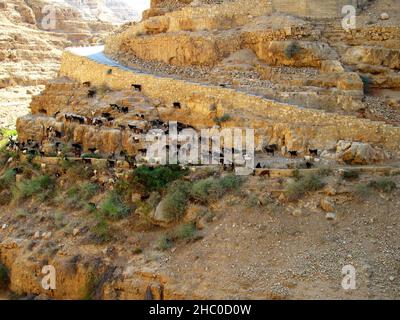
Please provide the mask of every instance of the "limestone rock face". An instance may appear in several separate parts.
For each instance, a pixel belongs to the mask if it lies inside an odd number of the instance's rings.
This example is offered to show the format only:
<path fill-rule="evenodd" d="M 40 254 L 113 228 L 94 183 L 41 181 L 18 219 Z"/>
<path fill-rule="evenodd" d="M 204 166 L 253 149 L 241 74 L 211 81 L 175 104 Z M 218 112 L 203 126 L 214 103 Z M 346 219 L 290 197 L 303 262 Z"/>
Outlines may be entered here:
<path fill-rule="evenodd" d="M 376 163 L 385 161 L 388 157 L 386 153 L 382 150 L 374 147 L 367 143 L 355 142 L 350 143 L 345 141 L 339 141 L 337 148 L 338 158 L 345 162 L 345 163 L 362 165 Z"/>
<path fill-rule="evenodd" d="M 59 65 L 62 49 L 68 46 L 80 44 L 89 44 L 99 40 L 114 28 L 110 22 L 104 22 L 97 20 L 86 20 L 78 9 L 65 2 L 60 1 L 56 3 L 46 0 L 31 0 L 27 1 L 17 0 L 0 2 L 2 8 L 0 12 L 0 58 L 1 62 L 0 73 L 0 87 L 15 85 L 35 85 L 42 84 L 47 80 L 55 77 Z M 50 25 L 45 23 L 50 9 L 54 9 L 55 24 L 54 28 L 48 29 Z"/>
<path fill-rule="evenodd" d="M 151 215 L 151 218 L 153 222 L 154 223 L 162 226 L 170 224 L 172 221 L 170 218 L 166 217 L 164 208 L 165 204 L 164 200 L 162 200 L 158 205 Z"/>
<path fill-rule="evenodd" d="M 344 57 L 345 62 L 349 64 L 365 64 L 388 67 L 392 69 L 400 69 L 400 51 L 395 49 L 390 49 L 373 47 L 365 46 L 355 46 L 348 49 Z"/>

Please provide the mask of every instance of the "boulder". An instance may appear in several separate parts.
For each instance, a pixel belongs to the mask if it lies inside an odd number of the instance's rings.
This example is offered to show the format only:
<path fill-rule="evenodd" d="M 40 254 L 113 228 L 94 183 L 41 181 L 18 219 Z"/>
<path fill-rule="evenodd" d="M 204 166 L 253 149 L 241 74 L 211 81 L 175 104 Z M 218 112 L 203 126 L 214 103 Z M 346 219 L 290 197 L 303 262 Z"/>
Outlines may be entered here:
<path fill-rule="evenodd" d="M 348 142 L 341 142 L 337 147 L 337 151 L 339 151 L 337 155 L 338 159 L 348 164 L 363 165 L 375 163 L 382 162 L 388 158 L 384 150 L 377 148 L 372 147 L 370 144 L 366 143 L 356 142 L 352 142 L 349 148 Z"/>
<path fill-rule="evenodd" d="M 156 208 L 150 215 L 152 222 L 157 225 L 164 226 L 168 225 L 174 220 L 166 216 L 165 211 L 164 206 L 165 208 L 165 202 L 163 199 L 158 205 Z"/>
<path fill-rule="evenodd" d="M 331 221 L 336 219 L 336 213 L 334 212 L 330 212 L 326 213 L 326 216 L 325 216 L 327 220 L 331 220 Z"/>
<path fill-rule="evenodd" d="M 326 194 L 324 195 L 333 196 L 337 194 L 337 190 L 332 186 L 331 185 L 327 185 L 323 188 L 323 192 Z"/>
<path fill-rule="evenodd" d="M 385 12 L 381 14 L 380 17 L 381 20 L 388 20 L 390 17 L 388 13 Z"/>
<path fill-rule="evenodd" d="M 326 212 L 334 212 L 335 210 L 333 203 L 330 200 L 326 199 L 321 199 L 320 204 L 321 208 Z"/>

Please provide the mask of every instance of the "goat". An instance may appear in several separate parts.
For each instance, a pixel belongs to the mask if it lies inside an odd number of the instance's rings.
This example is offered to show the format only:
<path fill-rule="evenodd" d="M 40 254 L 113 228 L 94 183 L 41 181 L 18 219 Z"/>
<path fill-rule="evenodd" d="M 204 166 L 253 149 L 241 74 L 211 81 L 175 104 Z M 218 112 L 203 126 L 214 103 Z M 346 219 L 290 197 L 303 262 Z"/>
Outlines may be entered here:
<path fill-rule="evenodd" d="M 92 98 L 96 95 L 97 91 L 94 89 L 89 89 L 88 92 L 87 96 L 89 97 L 87 98 Z"/>
<path fill-rule="evenodd" d="M 134 90 L 134 91 L 141 92 L 142 90 L 142 86 L 137 84 L 133 84 L 131 85 Z"/>
<path fill-rule="evenodd" d="M 73 121 L 78 122 L 80 124 L 84 124 L 85 122 L 85 117 L 80 116 L 76 115 L 71 115 Z"/>
<path fill-rule="evenodd" d="M 103 119 L 99 118 L 93 118 L 93 122 L 92 120 L 93 125 L 98 126 L 102 126 L 104 122 Z M 105 120 L 107 120 L 106 118 Z"/>
<path fill-rule="evenodd" d="M 272 147 L 271 149 L 268 145 L 268 147 L 264 147 L 263 149 L 267 154 L 271 154 L 273 156 L 275 155 L 275 151 Z"/>
<path fill-rule="evenodd" d="M 296 151 L 288 151 L 288 153 L 289 153 L 291 158 L 294 158 L 298 156 L 298 152 Z"/>

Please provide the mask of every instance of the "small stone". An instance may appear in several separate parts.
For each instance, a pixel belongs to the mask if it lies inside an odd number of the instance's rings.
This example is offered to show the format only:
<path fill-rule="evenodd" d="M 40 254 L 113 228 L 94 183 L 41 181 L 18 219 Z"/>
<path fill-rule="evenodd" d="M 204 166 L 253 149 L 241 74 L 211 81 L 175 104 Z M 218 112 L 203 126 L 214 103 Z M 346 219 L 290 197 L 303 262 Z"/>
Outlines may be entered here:
<path fill-rule="evenodd" d="M 292 213 L 293 216 L 298 217 L 302 216 L 302 210 L 298 208 L 299 209 L 295 209 Z"/>
<path fill-rule="evenodd" d="M 2 229 L 6 229 L 7 228 L 7 224 L 3 224 L 2 227 Z"/>
<path fill-rule="evenodd" d="M 74 228 L 73 231 L 73 236 L 75 236 L 79 233 L 80 229 L 78 228 Z"/>
<path fill-rule="evenodd" d="M 335 210 L 335 209 L 332 203 L 327 199 L 321 199 L 320 204 L 321 208 L 326 212 L 334 212 Z"/>
<path fill-rule="evenodd" d="M 332 186 L 330 185 L 326 185 L 323 190 L 324 193 L 329 196 L 335 196 L 337 193 L 336 189 Z"/>
<path fill-rule="evenodd" d="M 286 197 L 285 197 L 284 193 L 281 193 L 278 199 L 280 202 L 285 202 L 286 201 Z"/>
<path fill-rule="evenodd" d="M 389 279 L 390 281 L 394 281 L 395 279 L 395 277 L 394 276 L 390 276 Z"/>
<path fill-rule="evenodd" d="M 388 13 L 385 12 L 381 14 L 380 19 L 383 20 L 388 20 L 390 17 Z"/>
<path fill-rule="evenodd" d="M 46 232 L 44 233 L 43 233 L 42 237 L 47 240 L 51 238 L 52 234 L 52 232 Z"/>
<path fill-rule="evenodd" d="M 36 231 L 33 237 L 36 239 L 40 238 L 40 231 Z"/>
<path fill-rule="evenodd" d="M 141 200 L 141 195 L 138 193 L 133 193 L 131 198 L 131 202 L 134 203 L 135 203 Z"/>
<path fill-rule="evenodd" d="M 336 213 L 332 212 L 330 212 L 326 213 L 326 216 L 325 216 L 327 220 L 335 220 L 336 218 Z"/>

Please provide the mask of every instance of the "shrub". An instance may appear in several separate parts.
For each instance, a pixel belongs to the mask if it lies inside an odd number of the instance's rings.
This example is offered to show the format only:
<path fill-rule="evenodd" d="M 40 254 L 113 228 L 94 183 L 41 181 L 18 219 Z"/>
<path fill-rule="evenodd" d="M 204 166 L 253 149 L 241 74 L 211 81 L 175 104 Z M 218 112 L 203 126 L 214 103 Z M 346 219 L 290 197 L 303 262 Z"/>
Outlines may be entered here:
<path fill-rule="evenodd" d="M 60 229 L 64 227 L 65 225 L 64 218 L 64 214 L 62 212 L 58 211 L 56 211 L 54 215 L 54 223 L 56 226 L 56 227 Z"/>
<path fill-rule="evenodd" d="M 172 247 L 176 241 L 183 240 L 189 241 L 192 240 L 196 239 L 197 231 L 197 230 L 194 223 L 190 223 L 182 225 L 181 225 L 177 227 L 173 230 L 163 235 L 158 239 L 156 247 L 160 250 L 164 251 Z"/>
<path fill-rule="evenodd" d="M 100 189 L 99 185 L 92 183 L 86 182 L 88 183 L 84 183 L 80 188 L 80 194 L 82 199 L 85 200 L 89 200 L 97 194 Z"/>
<path fill-rule="evenodd" d="M 158 239 L 156 247 L 159 250 L 164 251 L 172 247 L 174 243 L 169 236 L 170 235 L 163 235 Z"/>
<path fill-rule="evenodd" d="M 9 139 L 7 138 L 18 135 L 16 130 L 6 129 L 1 129 L 0 132 L 0 150 L 4 149 L 5 148 L 7 144 Z"/>
<path fill-rule="evenodd" d="M 68 189 L 66 193 L 66 200 L 63 196 L 59 201 L 64 202 L 69 207 L 73 209 L 81 209 L 86 207 L 90 204 L 87 203 L 100 189 L 99 185 L 90 182 L 86 182 L 79 186 L 74 186 Z M 90 209 L 89 207 L 86 209 Z"/>
<path fill-rule="evenodd" d="M 342 174 L 342 178 L 346 180 L 354 180 L 359 178 L 359 172 L 352 170 L 344 170 Z"/>
<path fill-rule="evenodd" d="M 301 48 L 297 41 L 291 41 L 287 47 L 286 47 L 284 52 L 286 57 L 289 59 L 291 59 L 297 55 L 301 50 Z"/>
<path fill-rule="evenodd" d="M 383 192 L 388 193 L 392 192 L 393 191 L 397 188 L 396 183 L 392 180 L 389 178 L 383 177 L 376 180 L 370 181 L 368 185 L 371 187 Z"/>
<path fill-rule="evenodd" d="M 0 191 L 7 189 L 10 189 L 15 183 L 15 181 L 16 173 L 14 169 L 7 169 L 0 177 Z"/>
<path fill-rule="evenodd" d="M 199 181 L 193 184 L 191 192 L 192 197 L 196 200 L 205 203 L 209 201 L 210 199 L 209 197 L 213 188 L 215 183 L 213 178 L 208 178 Z"/>
<path fill-rule="evenodd" d="M 220 117 L 216 117 L 213 119 L 216 124 L 220 125 L 225 122 L 229 121 L 231 118 L 232 117 L 228 114 L 225 114 Z"/>
<path fill-rule="evenodd" d="M 112 191 L 110 192 L 109 192 L 104 200 L 100 205 L 100 212 L 106 216 L 107 217 L 113 219 L 120 219 L 125 217 L 129 215 L 131 211 L 130 207 L 126 205 L 121 197 L 117 192 L 113 191 Z"/>
<path fill-rule="evenodd" d="M 16 216 L 19 217 L 26 217 L 30 215 L 30 212 L 26 209 L 22 208 L 18 208 L 16 211 Z"/>
<path fill-rule="evenodd" d="M 301 175 L 299 170 L 298 169 L 294 169 L 296 170 L 293 170 L 292 174 L 294 179 L 297 181 L 300 180 L 302 176 Z"/>
<path fill-rule="evenodd" d="M 174 230 L 172 234 L 172 238 L 175 240 L 191 240 L 195 239 L 197 232 L 197 230 L 194 223 L 188 223 L 190 224 L 185 224 L 178 227 Z"/>
<path fill-rule="evenodd" d="M 306 192 L 320 190 L 324 185 L 319 176 L 315 174 L 308 174 L 296 181 L 290 182 L 292 183 L 287 184 L 286 189 L 286 193 L 288 197 L 289 200 L 294 201 L 292 200 L 297 200 L 303 196 Z"/>
<path fill-rule="evenodd" d="M 4 166 L 10 158 L 14 159 L 18 157 L 18 154 L 14 152 L 5 149 L 1 149 L 0 147 L 0 166 Z"/>
<path fill-rule="evenodd" d="M 371 193 L 371 188 L 366 184 L 358 184 L 356 185 L 355 186 L 355 194 L 360 198 L 364 199 L 368 197 Z"/>
<path fill-rule="evenodd" d="M 233 175 L 229 175 L 217 179 L 211 178 L 200 180 L 193 184 L 191 192 L 191 196 L 196 200 L 203 203 L 207 203 L 221 197 L 228 192 L 233 190 L 239 188 L 243 182 L 243 178 L 238 176 Z"/>
<path fill-rule="evenodd" d="M 110 241 L 112 237 L 111 238 L 110 228 L 108 223 L 104 217 L 104 216 L 97 212 L 96 217 L 96 223 L 92 230 L 93 234 L 95 235 L 96 239 L 99 243 L 105 243 Z"/>
<path fill-rule="evenodd" d="M 81 155 L 81 158 L 86 159 L 100 159 L 101 157 L 101 155 L 93 153 L 85 153 Z"/>
<path fill-rule="evenodd" d="M 46 175 L 42 175 L 33 178 L 29 180 L 25 180 L 19 183 L 17 183 L 14 189 L 14 197 L 16 200 L 25 199 L 36 196 L 39 200 L 43 201 L 49 198 L 54 191 L 55 183 L 54 179 Z"/>
<path fill-rule="evenodd" d="M 159 191 L 168 184 L 174 181 L 187 174 L 188 171 L 182 169 L 177 165 L 171 165 L 167 166 L 163 166 L 154 168 L 143 166 L 135 169 L 133 173 L 133 183 L 142 187 L 146 192 Z"/>
<path fill-rule="evenodd" d="M 5 289 L 8 286 L 9 282 L 9 273 L 7 268 L 1 263 L 0 264 L 0 287 L 1 289 Z"/>
<path fill-rule="evenodd" d="M 321 176 L 329 176 L 333 174 L 333 169 L 328 167 L 327 167 L 323 166 L 325 167 L 320 167 L 318 170 L 318 174 Z"/>
<path fill-rule="evenodd" d="M 86 283 L 82 300 L 91 300 L 95 299 L 96 291 L 101 281 L 100 277 L 95 275 L 93 271 L 91 271 L 86 281 Z"/>
<path fill-rule="evenodd" d="M 178 221 L 182 218 L 186 210 L 189 198 L 190 192 L 190 184 L 186 182 L 180 182 L 172 185 L 170 189 L 166 195 L 164 199 L 163 210 L 164 208 L 164 214 L 167 219 Z"/>

